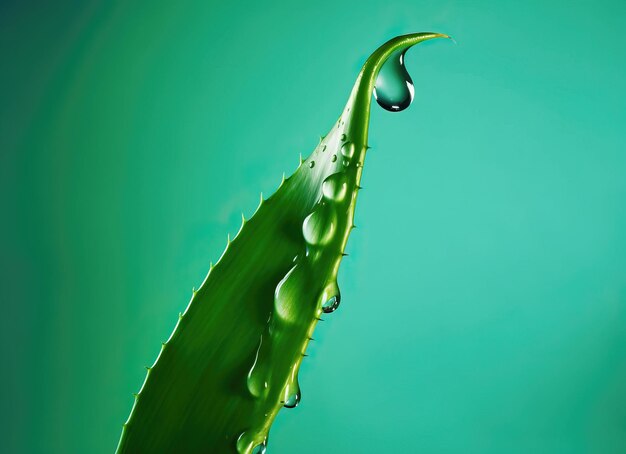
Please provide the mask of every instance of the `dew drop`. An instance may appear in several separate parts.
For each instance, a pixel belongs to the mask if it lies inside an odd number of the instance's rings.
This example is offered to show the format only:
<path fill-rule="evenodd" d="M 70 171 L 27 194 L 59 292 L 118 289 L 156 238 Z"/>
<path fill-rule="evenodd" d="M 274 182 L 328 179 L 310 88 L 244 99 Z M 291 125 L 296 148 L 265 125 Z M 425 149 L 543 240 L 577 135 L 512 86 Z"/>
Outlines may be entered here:
<path fill-rule="evenodd" d="M 322 150 L 323 153 L 326 149 L 328 147 L 325 145 L 323 145 Z"/>
<path fill-rule="evenodd" d="M 339 202 L 344 200 L 347 193 L 347 184 L 346 177 L 345 173 L 342 172 L 331 175 L 325 179 L 322 185 L 322 191 L 325 198 L 335 201 Z"/>
<path fill-rule="evenodd" d="M 303 235 L 306 242 L 310 245 L 314 246 L 327 244 L 332 238 L 335 232 L 337 224 L 335 210 L 326 205 L 320 205 L 303 221 Z"/>
<path fill-rule="evenodd" d="M 406 109 L 412 102 L 414 95 L 414 88 L 412 80 L 406 69 L 404 63 L 405 49 L 391 54 L 380 70 L 377 77 L 373 94 L 379 105 L 389 111 L 397 112 Z"/>
<path fill-rule="evenodd" d="M 265 364 L 264 365 L 263 350 L 262 351 L 263 343 L 263 336 L 261 336 L 253 364 L 248 374 L 246 382 L 249 392 L 255 397 L 260 397 L 267 391 L 268 385 L 264 368 Z"/>
<path fill-rule="evenodd" d="M 355 147 L 354 143 L 348 142 L 346 142 L 341 148 L 341 152 L 343 156 L 347 159 L 351 159 L 354 155 L 355 151 Z"/>
<path fill-rule="evenodd" d="M 331 159 L 332 162 L 336 162 L 337 158 L 338 157 L 334 154 Z"/>
<path fill-rule="evenodd" d="M 296 292 L 297 294 L 298 283 L 301 278 L 301 271 L 298 264 L 295 264 L 291 269 L 279 283 L 275 289 L 274 300 L 274 308 L 275 314 L 279 319 L 290 323 L 294 321 L 297 315 L 297 311 L 296 302 L 293 297 Z M 271 322 L 269 326 L 271 327 Z"/>
<path fill-rule="evenodd" d="M 331 313 L 333 312 L 339 307 L 340 303 L 340 294 L 336 294 L 338 295 L 333 296 L 329 299 L 322 305 L 322 309 L 324 313 Z"/>
<path fill-rule="evenodd" d="M 342 140 L 340 141 L 345 141 L 347 137 L 346 134 L 341 134 L 340 139 Z"/>
<path fill-rule="evenodd" d="M 315 165 L 315 161 L 310 161 L 309 166 L 311 168 L 313 168 Z"/>

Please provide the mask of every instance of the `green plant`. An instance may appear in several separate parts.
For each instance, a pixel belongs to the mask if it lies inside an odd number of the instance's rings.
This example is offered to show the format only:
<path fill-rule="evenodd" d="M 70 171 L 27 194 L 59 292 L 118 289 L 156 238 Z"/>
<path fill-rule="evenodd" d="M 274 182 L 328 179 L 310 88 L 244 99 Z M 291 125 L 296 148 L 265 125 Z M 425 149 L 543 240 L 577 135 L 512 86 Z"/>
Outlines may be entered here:
<path fill-rule="evenodd" d="M 321 313 L 334 311 L 340 302 L 337 273 L 353 223 L 355 206 L 367 145 L 371 96 L 381 67 L 390 57 L 394 58 L 421 41 L 447 36 L 433 33 L 418 33 L 394 38 L 375 51 L 367 60 L 358 76 L 348 101 L 338 121 L 291 177 L 284 179 L 277 191 L 261 203 L 250 220 L 243 220 L 239 233 L 229 241 L 221 258 L 213 265 L 201 286 L 194 292 L 190 302 L 147 375 L 122 432 L 117 452 L 224 452 L 255 453 L 264 451 L 270 426 L 281 407 L 297 405 L 300 397 L 298 370 Z"/>

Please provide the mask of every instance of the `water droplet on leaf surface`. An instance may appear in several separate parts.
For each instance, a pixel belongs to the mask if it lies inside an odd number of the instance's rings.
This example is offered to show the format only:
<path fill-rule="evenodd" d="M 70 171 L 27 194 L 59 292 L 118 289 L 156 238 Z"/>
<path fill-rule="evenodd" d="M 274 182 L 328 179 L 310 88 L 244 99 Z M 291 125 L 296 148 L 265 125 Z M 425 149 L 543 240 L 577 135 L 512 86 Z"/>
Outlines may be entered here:
<path fill-rule="evenodd" d="M 355 151 L 355 147 L 354 143 L 348 142 L 346 142 L 341 148 L 341 152 L 344 157 L 348 159 L 351 159 L 354 155 Z"/>
<path fill-rule="evenodd" d="M 336 215 L 333 209 L 332 209 L 326 205 L 320 205 L 303 221 L 303 235 L 306 242 L 310 245 L 314 246 L 327 244 L 332 238 L 336 229 Z"/>
<path fill-rule="evenodd" d="M 346 177 L 345 173 L 341 172 L 329 176 L 322 184 L 322 190 L 324 197 L 330 200 L 339 202 L 344 200 L 347 193 L 347 186 Z"/>

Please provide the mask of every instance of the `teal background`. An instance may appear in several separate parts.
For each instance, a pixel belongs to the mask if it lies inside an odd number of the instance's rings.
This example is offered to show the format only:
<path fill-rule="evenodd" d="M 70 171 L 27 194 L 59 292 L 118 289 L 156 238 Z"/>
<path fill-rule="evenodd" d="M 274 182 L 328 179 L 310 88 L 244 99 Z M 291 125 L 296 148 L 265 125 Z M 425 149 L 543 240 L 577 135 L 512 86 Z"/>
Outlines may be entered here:
<path fill-rule="evenodd" d="M 252 3 L 191 1 L 161 3 L 141 0 L 134 2 L 3 2 L 0 6 L 0 154 L 2 350 L 0 452 L 67 453 L 112 453 L 136 390 L 190 296 L 239 224 L 241 212 L 251 216 L 262 190 L 267 196 L 297 166 L 299 153 L 308 154 L 340 114 L 361 64 L 377 46 L 398 33 L 436 31 L 453 34 L 459 45 L 444 40 L 425 43 L 408 52 L 406 62 L 416 85 L 416 102 L 402 114 L 372 108 L 370 144 L 356 220 L 340 276 L 344 303 L 316 332 L 316 340 L 300 374 L 304 400 L 296 410 L 280 412 L 270 436 L 269 453 L 419 452 L 430 453 L 626 453 L 626 40 L 623 29 L 626 7 L 623 1 L 342 1 Z"/>

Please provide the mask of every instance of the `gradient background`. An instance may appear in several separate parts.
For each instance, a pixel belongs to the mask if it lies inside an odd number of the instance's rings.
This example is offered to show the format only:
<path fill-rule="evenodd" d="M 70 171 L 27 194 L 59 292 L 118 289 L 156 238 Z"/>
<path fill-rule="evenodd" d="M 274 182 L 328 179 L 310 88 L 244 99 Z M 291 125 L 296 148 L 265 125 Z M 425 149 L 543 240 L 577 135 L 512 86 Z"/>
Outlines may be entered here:
<path fill-rule="evenodd" d="M 371 142 L 357 212 L 357 222 L 340 275 L 344 304 L 318 331 L 300 375 L 304 399 L 297 409 L 280 413 L 270 435 L 270 453 L 530 453 L 626 453 L 626 88 L 625 1 L 436 2 L 412 1 L 222 2 L 182 1 L 159 4 L 143 1 L 2 2 L 0 8 L 0 162 L 2 346 L 0 452 L 112 453 L 136 391 L 190 296 L 225 246 L 227 233 L 237 232 L 241 211 L 250 216 L 262 191 L 269 195 L 297 165 L 299 152 L 307 155 L 339 116 L 361 64 L 373 49 L 396 34 L 436 30 L 453 35 L 459 44 L 443 41 L 425 43 L 407 53 L 407 65 L 416 84 L 416 103 L 403 113 L 372 110 Z"/>

